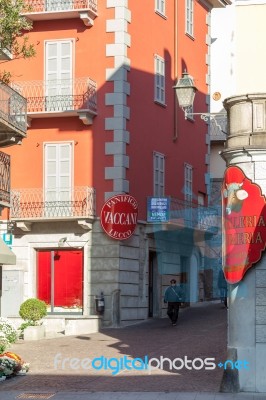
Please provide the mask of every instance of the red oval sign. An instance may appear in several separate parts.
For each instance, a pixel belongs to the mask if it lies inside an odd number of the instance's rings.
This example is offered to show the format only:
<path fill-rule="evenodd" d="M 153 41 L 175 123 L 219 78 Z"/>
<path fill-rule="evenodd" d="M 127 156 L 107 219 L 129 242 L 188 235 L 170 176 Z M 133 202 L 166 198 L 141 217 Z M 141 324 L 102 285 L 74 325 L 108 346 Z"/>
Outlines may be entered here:
<path fill-rule="evenodd" d="M 223 225 L 223 269 L 226 280 L 231 284 L 238 283 L 244 276 L 248 269 L 260 260 L 262 253 L 265 249 L 266 245 L 266 199 L 261 190 L 259 185 L 251 181 L 239 167 L 235 166 L 229 166 L 225 172 L 222 190 L 223 217 L 222 221 Z"/>
<path fill-rule="evenodd" d="M 138 210 L 138 204 L 135 198 L 129 195 L 120 194 L 112 197 L 107 200 L 103 206 L 101 212 L 101 224 L 104 231 L 111 237 L 118 240 L 124 240 L 129 238 L 133 233 L 135 229 L 137 224 Z"/>

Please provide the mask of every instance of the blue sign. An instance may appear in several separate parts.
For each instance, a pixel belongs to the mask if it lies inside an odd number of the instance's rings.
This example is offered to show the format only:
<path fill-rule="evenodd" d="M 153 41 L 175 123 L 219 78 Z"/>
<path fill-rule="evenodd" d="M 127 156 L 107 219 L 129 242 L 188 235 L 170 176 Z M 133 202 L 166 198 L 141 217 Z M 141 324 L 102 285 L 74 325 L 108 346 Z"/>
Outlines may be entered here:
<path fill-rule="evenodd" d="M 3 241 L 4 241 L 6 245 L 11 246 L 13 241 L 13 235 L 10 233 L 5 233 L 2 235 Z"/>
<path fill-rule="evenodd" d="M 168 222 L 169 220 L 170 204 L 170 198 L 166 197 L 148 197 L 147 202 L 147 222 Z"/>

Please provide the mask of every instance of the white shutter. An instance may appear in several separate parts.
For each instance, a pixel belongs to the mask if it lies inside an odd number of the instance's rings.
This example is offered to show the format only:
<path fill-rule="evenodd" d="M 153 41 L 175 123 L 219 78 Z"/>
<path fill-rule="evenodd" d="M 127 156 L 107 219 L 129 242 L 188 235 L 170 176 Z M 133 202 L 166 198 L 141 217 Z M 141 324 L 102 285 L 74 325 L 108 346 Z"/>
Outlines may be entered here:
<path fill-rule="evenodd" d="M 57 180 L 58 180 L 57 176 L 58 172 L 57 157 L 57 146 L 55 145 L 46 145 L 45 148 L 45 201 L 53 201 L 57 200 Z"/>
<path fill-rule="evenodd" d="M 46 144 L 44 157 L 45 159 L 45 192 L 46 212 L 49 216 L 54 215 L 54 207 L 61 207 L 65 214 L 66 210 L 70 210 L 70 205 L 72 190 L 72 147 L 70 143 L 63 143 L 61 144 Z M 50 202 L 58 202 L 53 204 Z"/>
<path fill-rule="evenodd" d="M 50 111 L 54 111 L 67 110 L 71 108 L 72 102 L 72 41 L 58 41 L 56 42 L 46 42 L 46 75 L 45 79 L 46 83 L 46 109 Z"/>

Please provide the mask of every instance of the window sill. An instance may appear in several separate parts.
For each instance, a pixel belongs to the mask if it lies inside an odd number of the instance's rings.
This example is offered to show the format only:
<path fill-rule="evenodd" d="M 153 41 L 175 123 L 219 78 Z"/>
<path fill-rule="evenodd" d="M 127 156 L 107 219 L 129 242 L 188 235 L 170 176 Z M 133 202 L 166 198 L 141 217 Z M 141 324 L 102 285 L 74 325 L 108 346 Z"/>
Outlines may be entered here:
<path fill-rule="evenodd" d="M 189 37 L 190 39 L 194 41 L 195 39 L 195 37 L 189 33 L 187 32 L 185 32 L 185 35 Z"/>
<path fill-rule="evenodd" d="M 161 102 L 157 100 L 154 100 L 154 103 L 164 108 L 168 107 L 167 106 L 166 104 Z"/>
<path fill-rule="evenodd" d="M 158 10 L 155 10 L 155 13 L 159 16 L 166 20 L 168 19 L 166 15 L 162 13 Z"/>

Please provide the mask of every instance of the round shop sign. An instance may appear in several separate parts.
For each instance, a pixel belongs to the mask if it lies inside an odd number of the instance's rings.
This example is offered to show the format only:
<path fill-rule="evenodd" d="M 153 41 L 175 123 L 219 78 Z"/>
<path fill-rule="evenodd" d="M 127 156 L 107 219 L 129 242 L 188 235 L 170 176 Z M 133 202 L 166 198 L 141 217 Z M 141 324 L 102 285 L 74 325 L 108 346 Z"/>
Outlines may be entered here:
<path fill-rule="evenodd" d="M 103 206 L 101 212 L 101 224 L 104 231 L 111 237 L 118 240 L 123 240 L 127 239 L 132 235 L 135 230 L 137 224 L 138 210 L 138 204 L 135 198 L 129 195 L 122 194 L 111 197 L 107 200 Z"/>

